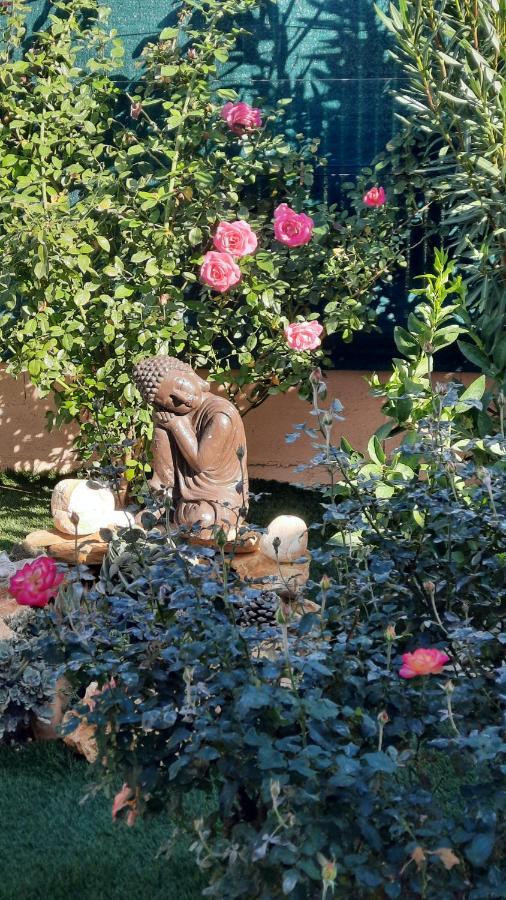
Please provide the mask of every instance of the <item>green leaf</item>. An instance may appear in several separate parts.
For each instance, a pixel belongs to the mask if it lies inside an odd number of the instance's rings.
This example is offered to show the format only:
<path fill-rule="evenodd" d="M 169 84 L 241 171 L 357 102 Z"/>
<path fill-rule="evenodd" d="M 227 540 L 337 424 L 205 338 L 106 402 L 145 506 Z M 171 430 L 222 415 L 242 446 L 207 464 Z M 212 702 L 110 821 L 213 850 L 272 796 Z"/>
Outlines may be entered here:
<path fill-rule="evenodd" d="M 214 52 L 214 56 L 218 61 L 222 63 L 226 63 L 228 61 L 229 55 L 227 51 L 223 49 L 219 48 L 217 48 Z"/>
<path fill-rule="evenodd" d="M 482 370 L 487 375 L 492 375 L 490 361 L 486 354 L 474 345 L 461 342 L 459 342 L 458 346 L 460 350 L 467 359 Z"/>
<path fill-rule="evenodd" d="M 486 389 L 486 378 L 484 374 L 482 374 L 472 382 L 464 392 L 460 395 L 459 402 L 456 404 L 455 409 L 458 413 L 464 412 L 474 405 L 473 401 L 481 401 Z"/>
<path fill-rule="evenodd" d="M 152 258 L 147 261 L 145 268 L 145 271 L 148 276 L 153 277 L 159 274 L 159 268 L 157 262 L 155 258 Z"/>
<path fill-rule="evenodd" d="M 179 32 L 178 28 L 174 27 L 167 27 L 162 29 L 160 33 L 159 38 L 161 41 L 165 41 L 172 40 L 178 37 Z"/>
<path fill-rule="evenodd" d="M 89 271 L 90 267 L 90 260 L 88 256 L 81 254 L 79 254 L 77 258 L 77 264 L 82 273 L 84 274 Z"/>
<path fill-rule="evenodd" d="M 40 374 L 41 368 L 41 361 L 38 359 L 31 359 L 28 364 L 28 371 L 31 376 L 35 377 Z"/>
<path fill-rule="evenodd" d="M 473 866 L 480 867 L 486 863 L 493 851 L 495 842 L 495 832 L 485 832 L 487 833 L 476 834 L 471 842 L 465 850 L 466 857 Z"/>
<path fill-rule="evenodd" d="M 202 242 L 203 236 L 202 230 L 199 227 L 195 226 L 190 229 L 188 237 L 191 246 L 196 246 Z"/>
<path fill-rule="evenodd" d="M 420 348 L 418 343 L 413 335 L 404 328 L 400 326 L 396 326 L 394 329 L 394 340 L 397 348 L 404 356 L 411 357 L 416 356 Z"/>
<path fill-rule="evenodd" d="M 110 252 L 110 245 L 109 240 L 105 237 L 101 235 L 97 235 L 96 240 L 100 247 L 107 252 Z"/>
<path fill-rule="evenodd" d="M 384 465 L 386 457 L 382 447 L 376 435 L 373 435 L 369 441 L 368 446 L 368 452 L 370 457 L 373 461 L 379 465 Z"/>

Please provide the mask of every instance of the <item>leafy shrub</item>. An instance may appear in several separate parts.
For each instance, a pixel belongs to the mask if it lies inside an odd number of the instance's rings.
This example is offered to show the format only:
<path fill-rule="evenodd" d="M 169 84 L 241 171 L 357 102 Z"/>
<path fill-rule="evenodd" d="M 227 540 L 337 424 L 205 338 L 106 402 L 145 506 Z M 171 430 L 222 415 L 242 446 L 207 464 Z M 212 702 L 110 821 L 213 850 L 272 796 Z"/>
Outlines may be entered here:
<path fill-rule="evenodd" d="M 44 614 L 29 612 L 21 618 L 18 616 L 14 625 L 16 635 L 12 639 L 0 641 L 0 741 L 12 737 L 29 726 L 32 715 L 43 719 L 51 716 L 51 704 L 54 699 L 56 680 L 55 668 L 49 664 L 41 644 L 41 635 L 44 631 Z"/>
<path fill-rule="evenodd" d="M 502 613 L 505 591 L 505 473 L 502 459 L 487 469 L 441 454 L 440 441 L 430 429 L 419 436 L 426 475 L 402 479 L 387 500 L 377 493 L 378 478 L 362 472 L 349 455 L 332 447 L 329 417 L 322 421 L 329 439 L 318 450 L 336 457 L 345 477 L 345 499 L 324 504 L 324 543 L 313 559 L 326 573 L 319 583 L 309 582 L 308 592 L 320 605 L 319 612 L 296 616 L 298 602 L 280 604 L 275 625 L 236 627 L 236 607 L 256 592 L 232 579 L 227 560 L 167 545 L 160 537 L 126 534 L 103 571 L 100 584 L 78 616 L 60 626 L 65 668 L 82 688 L 93 679 L 104 687 L 88 719 L 97 725 L 104 781 L 110 791 L 126 783 L 119 795 L 131 824 L 138 813 L 167 811 L 184 824 L 183 803 L 189 789 L 198 788 L 216 797 L 217 808 L 195 823 L 194 854 L 209 879 L 206 896 L 263 898 L 335 896 L 425 898 L 485 898 L 503 895 L 504 801 L 502 768 L 506 747 L 501 736 L 501 696 L 504 679 Z M 450 657 L 444 672 L 406 680 L 400 677 L 400 655 L 420 647 L 438 648 Z"/>
<path fill-rule="evenodd" d="M 310 198 L 319 142 L 299 136 L 292 145 L 279 133 L 288 99 L 262 111 L 263 125 L 237 135 L 220 116 L 224 104 L 240 98 L 217 82 L 217 66 L 226 62 L 240 32 L 235 20 L 257 0 L 213 0 L 204 5 L 183 4 L 176 24 L 163 30 L 158 41 L 144 48 L 141 71 L 125 96 L 114 79 L 123 51 L 115 34 L 106 30 L 106 11 L 93 0 L 84 7 L 76 0 L 58 2 L 47 31 L 36 34 L 21 53 L 23 3 L 16 0 L 5 38 L 7 50 L 1 61 L 0 208 L 3 272 L 0 278 L 0 326 L 9 367 L 14 374 L 25 370 L 44 393 L 54 389 L 57 411 L 52 424 L 79 421 L 77 445 L 84 457 L 112 442 L 129 461 L 129 477 L 136 473 L 135 455 L 121 446 L 126 438 L 141 443 L 151 432 L 151 421 L 130 378 L 133 364 L 141 357 L 162 352 L 183 356 L 195 366 L 206 367 L 244 412 L 259 404 L 269 395 L 301 383 L 308 371 L 310 355 L 291 351 L 282 333 L 288 322 L 315 317 L 324 309 L 326 331 L 350 340 L 355 331 L 373 324 L 379 286 L 403 260 L 404 227 L 393 201 L 380 209 L 367 210 L 359 194 L 364 179 L 354 189 L 349 209 L 329 209 Z M 257 252 L 240 260 L 241 282 L 222 295 L 199 283 L 199 267 L 220 222 L 247 219 L 260 241 Z M 273 239 L 273 211 L 283 201 L 314 216 L 315 230 L 309 245 L 291 249 Z"/>
<path fill-rule="evenodd" d="M 424 200 L 433 210 L 433 221 L 438 234 L 443 236 L 465 279 L 468 290 L 466 302 L 474 332 L 474 342 L 466 341 L 460 346 L 466 357 L 499 381 L 503 380 L 506 363 L 506 333 L 504 329 L 506 264 L 504 234 L 504 179 L 505 149 L 503 141 L 506 43 L 504 5 L 500 0 L 483 0 L 479 2 L 400 0 L 376 6 L 377 14 L 394 38 L 392 53 L 408 76 L 397 96 L 402 132 L 393 140 L 394 148 L 402 155 L 406 147 L 407 173 L 413 171 L 412 146 L 417 146 L 416 172 L 424 181 Z"/>

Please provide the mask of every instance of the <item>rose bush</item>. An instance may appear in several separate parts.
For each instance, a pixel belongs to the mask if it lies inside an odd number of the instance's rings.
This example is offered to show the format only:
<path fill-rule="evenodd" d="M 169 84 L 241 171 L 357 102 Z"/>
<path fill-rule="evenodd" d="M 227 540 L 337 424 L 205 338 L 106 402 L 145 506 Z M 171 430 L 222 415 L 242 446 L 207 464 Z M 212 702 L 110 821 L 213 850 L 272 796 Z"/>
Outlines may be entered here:
<path fill-rule="evenodd" d="M 106 13 L 93 0 L 84 8 L 75 0 L 65 0 L 27 51 L 21 47 L 25 3 L 15 0 L 6 24 L 0 60 L 0 238 L 4 260 L 0 277 L 2 356 L 14 374 L 25 371 L 42 392 L 54 391 L 57 413 L 48 419 L 51 426 L 78 421 L 77 448 L 85 458 L 95 452 L 103 459 L 126 465 L 129 479 L 139 472 L 135 462 L 153 427 L 131 380 L 132 366 L 142 357 L 163 352 L 181 356 L 195 366 L 207 369 L 245 413 L 271 394 L 305 384 L 310 358 L 292 352 L 283 333 L 288 324 L 321 314 L 326 334 L 350 340 L 355 331 L 372 326 L 383 284 L 403 257 L 405 231 L 396 202 L 390 202 L 378 214 L 361 203 L 371 173 L 360 176 L 344 208 L 323 206 L 312 194 L 319 141 L 298 137 L 290 145 L 280 132 L 288 99 L 274 108 L 253 106 L 216 82 L 217 68 L 235 47 L 240 13 L 253 7 L 256 0 L 211 0 L 200 18 L 192 4 L 182 6 L 177 24 L 163 29 L 159 39 L 144 48 L 141 69 L 125 97 L 114 78 L 123 53 L 118 39 L 106 31 Z M 207 253 L 230 252 L 234 259 L 220 275 L 206 262 L 204 272 L 216 272 L 211 285 L 200 283 L 199 272 Z"/>
<path fill-rule="evenodd" d="M 238 612 L 260 593 L 231 576 L 227 555 L 204 551 L 198 562 L 185 546 L 168 547 L 160 534 L 126 534 L 115 542 L 92 601 L 58 625 L 65 669 L 80 687 L 92 680 L 115 685 L 97 696 L 89 719 L 98 727 L 100 780 L 115 802 L 113 813 L 130 817 L 164 812 L 184 824 L 184 803 L 190 789 L 199 789 L 216 798 L 216 807 L 194 823 L 193 853 L 209 880 L 205 896 L 267 900 L 289 896 L 301 900 L 328 895 L 397 898 L 404 900 L 485 900 L 502 894 L 505 801 L 502 770 L 506 748 L 501 731 L 505 671 L 502 609 L 505 596 L 504 550 L 506 499 L 503 439 L 495 435 L 496 463 L 478 468 L 467 453 L 451 451 L 437 417 L 420 424 L 417 443 L 396 451 L 395 462 L 383 457 L 374 469 L 366 467 L 358 454 L 332 443 L 333 424 L 343 410 L 335 401 L 322 408 L 321 372 L 313 371 L 314 427 L 298 428 L 315 442 L 314 465 L 342 473 L 322 497 L 323 522 L 314 528 L 313 569 L 305 593 L 319 605 L 304 614 L 299 597 L 280 604 L 275 620 L 238 626 Z"/>

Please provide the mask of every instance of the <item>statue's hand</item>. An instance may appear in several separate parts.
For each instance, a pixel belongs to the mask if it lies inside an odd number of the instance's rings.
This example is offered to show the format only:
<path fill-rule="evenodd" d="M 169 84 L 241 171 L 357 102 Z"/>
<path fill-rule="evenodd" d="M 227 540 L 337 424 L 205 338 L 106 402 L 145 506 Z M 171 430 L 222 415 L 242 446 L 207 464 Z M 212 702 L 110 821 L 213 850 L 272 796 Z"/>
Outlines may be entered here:
<path fill-rule="evenodd" d="M 172 424 L 173 420 L 177 418 L 176 414 L 165 410 L 156 410 L 154 417 L 154 422 L 155 426 L 163 427 L 168 428 Z"/>

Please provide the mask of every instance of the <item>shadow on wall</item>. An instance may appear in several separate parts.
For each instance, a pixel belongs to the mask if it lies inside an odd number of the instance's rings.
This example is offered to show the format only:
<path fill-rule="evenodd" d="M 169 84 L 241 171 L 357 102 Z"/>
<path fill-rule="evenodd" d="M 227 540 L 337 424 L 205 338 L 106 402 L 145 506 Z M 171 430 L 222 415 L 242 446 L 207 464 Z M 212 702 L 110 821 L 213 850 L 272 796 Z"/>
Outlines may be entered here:
<path fill-rule="evenodd" d="M 219 79 L 236 88 L 243 97 L 273 103 L 280 98 L 293 98 L 283 125 L 293 131 L 321 137 L 321 147 L 329 161 L 325 190 L 331 200 L 338 196 L 340 177 L 353 175 L 383 149 L 395 129 L 392 99 L 388 92 L 398 80 L 398 67 L 388 56 L 388 37 L 374 10 L 374 0 L 277 0 L 276 4 L 264 1 L 255 12 L 239 16 L 238 22 L 248 33 L 241 38 L 236 52 L 228 64 L 222 67 Z M 119 79 L 129 81 L 136 76 L 134 65 L 146 44 L 155 39 L 163 27 L 175 24 L 178 5 L 170 0 L 111 0 L 110 27 L 116 28 L 125 45 L 125 69 Z M 51 0 L 32 0 L 28 24 L 30 32 L 46 28 L 49 14 L 57 12 Z"/>
<path fill-rule="evenodd" d="M 293 131 L 321 137 L 321 149 L 329 160 L 327 192 L 331 201 L 339 194 L 339 177 L 353 175 L 383 149 L 395 130 L 392 99 L 388 93 L 398 79 L 398 65 L 388 57 L 388 39 L 374 11 L 373 0 L 280 0 L 275 4 L 265 4 L 258 13 L 245 19 L 245 28 L 251 33 L 242 39 L 235 57 L 225 73 L 225 80 L 239 88 L 248 85 L 248 92 L 274 103 L 280 97 L 293 98 L 282 127 L 288 125 Z M 248 70 L 249 81 L 243 77 Z"/>
<path fill-rule="evenodd" d="M 68 428 L 48 433 L 45 428 L 45 412 L 51 408 L 50 398 L 38 398 L 34 387 L 30 384 L 27 375 L 14 379 L 0 368 L 0 470 L 29 471 L 39 473 L 55 470 L 66 472 L 75 470 L 77 465 L 76 458 L 72 451 L 73 430 Z"/>

